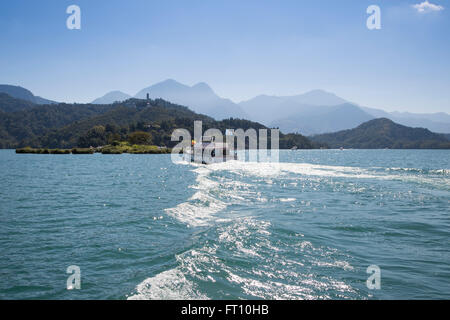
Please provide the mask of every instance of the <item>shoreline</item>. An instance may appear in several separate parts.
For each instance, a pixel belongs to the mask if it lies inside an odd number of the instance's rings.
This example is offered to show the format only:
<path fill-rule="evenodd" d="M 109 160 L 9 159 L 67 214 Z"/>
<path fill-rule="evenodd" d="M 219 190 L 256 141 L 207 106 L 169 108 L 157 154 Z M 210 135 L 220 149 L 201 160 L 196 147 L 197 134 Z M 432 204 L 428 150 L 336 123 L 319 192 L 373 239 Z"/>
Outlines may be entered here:
<path fill-rule="evenodd" d="M 140 146 L 136 148 L 131 147 L 127 148 L 116 148 L 107 146 L 109 147 L 97 148 L 81 148 L 61 149 L 57 148 L 53 149 L 47 148 L 31 148 L 29 147 L 13 149 L 4 149 L 7 150 L 15 150 L 15 154 L 44 154 L 48 155 L 52 154 L 59 155 L 66 155 L 71 154 L 75 155 L 86 154 L 93 154 L 97 153 L 106 154 L 121 154 L 125 153 L 132 154 L 171 154 L 172 149 L 163 147 L 149 146 Z"/>

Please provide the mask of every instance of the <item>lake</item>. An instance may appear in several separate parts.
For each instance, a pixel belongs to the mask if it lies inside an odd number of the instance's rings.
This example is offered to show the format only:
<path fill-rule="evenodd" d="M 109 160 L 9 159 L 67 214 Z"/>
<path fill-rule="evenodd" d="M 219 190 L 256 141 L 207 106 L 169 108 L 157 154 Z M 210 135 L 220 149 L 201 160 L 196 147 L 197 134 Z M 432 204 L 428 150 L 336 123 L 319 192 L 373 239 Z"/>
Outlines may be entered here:
<path fill-rule="evenodd" d="M 0 150 L 0 299 L 372 299 L 450 299 L 450 150 L 301 150 L 280 152 L 280 164 L 235 162 L 207 165 L 172 163 L 170 155 L 16 155 L 13 150 Z M 66 290 L 67 267 L 75 265 L 81 269 L 81 289 Z M 380 289 L 369 289 L 366 284 L 368 266 L 380 267 Z"/>

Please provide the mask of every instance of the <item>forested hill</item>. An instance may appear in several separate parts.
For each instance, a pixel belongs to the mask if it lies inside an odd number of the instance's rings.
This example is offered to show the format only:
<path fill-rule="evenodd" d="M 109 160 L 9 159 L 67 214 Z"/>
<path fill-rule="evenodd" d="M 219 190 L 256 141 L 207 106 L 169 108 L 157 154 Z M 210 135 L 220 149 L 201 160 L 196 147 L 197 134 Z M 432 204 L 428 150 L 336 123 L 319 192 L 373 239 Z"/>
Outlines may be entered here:
<path fill-rule="evenodd" d="M 7 113 L 30 109 L 36 106 L 37 105 L 33 103 L 26 100 L 13 98 L 9 95 L 5 93 L 0 92 L 0 112 L 7 112 Z"/>
<path fill-rule="evenodd" d="M 14 148 L 25 144 L 51 131 L 81 120 L 97 115 L 105 113 L 115 107 L 114 105 L 97 105 L 65 104 L 38 105 L 22 100 L 12 98 L 8 96 L 0 95 L 0 148 Z M 11 112 L 4 112 L 10 110 L 17 110 L 21 111 Z M 25 107 L 20 106 L 25 105 Z"/>
<path fill-rule="evenodd" d="M 164 146 L 171 146 L 175 145 L 170 140 L 172 132 L 177 128 L 186 128 L 193 134 L 193 124 L 195 120 L 203 120 L 203 131 L 209 128 L 217 128 L 223 132 L 227 129 L 236 129 L 241 128 L 245 130 L 249 128 L 262 129 L 266 127 L 258 123 L 239 119 L 231 119 L 216 121 L 207 116 L 195 113 L 186 107 L 174 104 L 161 99 L 152 100 L 130 99 L 124 102 L 106 105 L 72 104 L 35 105 L 30 108 L 24 108 L 20 111 L 12 112 L 0 112 L 0 148 L 14 148 L 27 146 L 45 148 L 61 148 L 99 146 L 112 143 L 114 141 L 126 140 L 129 134 L 138 131 L 144 131 L 150 133 L 153 144 Z M 287 135 L 280 134 L 280 148 L 291 148 L 295 146 L 299 148 L 313 148 L 319 146 L 313 144 L 304 136 L 295 134 Z M 14 103 L 18 105 L 25 102 L 8 97 L 9 104 Z M 0 110 L 15 110 L 11 107 L 3 107 L 0 101 Z"/>
<path fill-rule="evenodd" d="M 340 131 L 335 133 L 323 134 L 310 137 L 313 141 L 327 144 L 330 148 L 338 148 L 342 147 L 346 148 L 369 149 L 389 148 L 400 149 L 450 149 L 450 141 L 444 135 L 431 132 L 427 129 L 419 128 L 413 128 L 401 125 L 385 118 L 379 118 L 364 123 L 353 129 Z"/>

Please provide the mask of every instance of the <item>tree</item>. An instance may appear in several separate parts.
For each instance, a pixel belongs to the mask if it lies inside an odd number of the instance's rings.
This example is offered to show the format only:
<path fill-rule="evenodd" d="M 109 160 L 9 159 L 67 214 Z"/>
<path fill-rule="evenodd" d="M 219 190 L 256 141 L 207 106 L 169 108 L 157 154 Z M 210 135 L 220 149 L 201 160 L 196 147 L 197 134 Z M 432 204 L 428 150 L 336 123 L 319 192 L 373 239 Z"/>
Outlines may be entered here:
<path fill-rule="evenodd" d="M 150 134 L 146 132 L 140 131 L 135 131 L 137 132 L 130 133 L 128 136 L 128 142 L 131 144 L 144 145 L 148 145 L 152 143 L 152 138 Z"/>
<path fill-rule="evenodd" d="M 84 135 L 79 138 L 78 142 L 78 146 L 83 147 L 88 147 L 92 146 L 96 147 L 99 146 L 104 145 L 108 142 L 107 141 L 105 133 L 105 127 L 100 125 L 92 127 L 85 135 Z"/>

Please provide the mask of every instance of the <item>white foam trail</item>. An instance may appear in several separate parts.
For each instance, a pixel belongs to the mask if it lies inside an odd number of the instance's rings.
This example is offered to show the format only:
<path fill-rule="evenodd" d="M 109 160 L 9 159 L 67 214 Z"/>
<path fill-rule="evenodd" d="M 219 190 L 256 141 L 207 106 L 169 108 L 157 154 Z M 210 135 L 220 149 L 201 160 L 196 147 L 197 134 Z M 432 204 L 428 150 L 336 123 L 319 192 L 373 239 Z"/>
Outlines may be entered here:
<path fill-rule="evenodd" d="M 423 174 L 442 175 L 449 175 L 450 173 L 450 169 L 429 169 L 409 168 L 394 167 L 390 168 L 377 168 L 379 169 L 383 169 L 388 172 L 399 172 L 410 173 L 408 172 L 415 173 Z"/>
<path fill-rule="evenodd" d="M 297 200 L 294 198 L 280 198 L 279 201 L 282 202 L 293 202 Z"/>
<path fill-rule="evenodd" d="M 208 175 L 211 171 L 205 167 L 200 167 L 194 170 L 198 175 L 196 179 L 196 184 L 191 187 L 197 190 L 191 198 L 173 208 L 169 208 L 165 210 L 167 214 L 190 226 L 202 226 L 207 225 L 212 218 L 212 215 L 226 208 L 226 204 L 210 194 L 214 190 L 216 190 L 220 187 L 218 182 L 212 180 L 207 178 Z"/>
<path fill-rule="evenodd" d="M 312 243 L 299 238 L 296 242 L 272 241 L 270 229 L 272 223 L 249 217 L 237 219 L 228 224 L 218 225 L 218 237 L 216 243 L 207 243 L 202 247 L 190 250 L 176 256 L 178 267 L 161 273 L 145 280 L 137 286 L 136 293 L 127 299 L 210 299 L 207 295 L 199 290 L 201 284 L 209 283 L 207 287 L 220 280 L 227 287 L 233 287 L 244 295 L 256 298 L 271 299 L 322 299 L 333 298 L 326 293 L 330 290 L 337 291 L 343 297 L 355 297 L 359 294 L 354 288 L 342 281 L 328 277 L 317 276 L 310 271 L 309 266 L 319 266 L 333 268 L 338 268 L 351 272 L 354 268 L 346 261 L 341 259 L 335 260 L 333 248 L 313 247 Z M 252 259 L 254 263 L 252 267 L 230 264 L 223 258 L 224 254 L 232 260 L 238 258 Z M 291 258 L 283 257 L 286 252 L 291 254 Z"/>
<path fill-rule="evenodd" d="M 293 174 L 302 177 L 320 177 L 362 179 L 393 180 L 416 183 L 423 183 L 430 184 L 442 189 L 448 189 L 449 181 L 446 169 L 428 171 L 442 176 L 438 177 L 430 177 L 426 175 L 411 175 L 402 173 L 414 172 L 419 169 L 403 168 L 389 168 L 381 171 L 377 168 L 364 168 L 344 166 L 336 166 L 302 163 L 292 163 L 282 162 L 278 163 L 260 162 L 229 161 L 207 165 L 192 164 L 197 175 L 196 182 L 191 188 L 198 190 L 191 198 L 173 208 L 166 209 L 167 214 L 190 226 L 204 226 L 210 224 L 215 214 L 227 208 L 231 203 L 246 202 L 257 199 L 262 202 L 268 201 L 257 192 L 250 191 L 253 186 L 237 180 L 226 179 L 220 177 L 210 178 L 211 173 L 219 171 L 226 171 L 242 177 L 256 177 L 264 179 L 266 184 L 273 184 L 273 179 Z M 280 198 L 279 202 L 291 202 L 296 200 L 292 198 Z"/>
<path fill-rule="evenodd" d="M 277 300 L 296 300 L 300 299 L 304 300 L 325 299 L 331 299 L 331 297 L 325 293 L 328 290 L 335 290 L 342 293 L 343 296 L 350 296 L 358 294 L 351 286 L 341 281 L 333 279 L 326 279 L 329 281 L 321 281 L 304 275 L 298 274 L 298 279 L 295 284 L 287 284 L 280 281 L 271 280 L 262 282 L 256 279 L 241 277 L 226 269 L 228 275 L 227 279 L 231 282 L 240 285 L 244 293 L 251 296 L 264 299 Z M 319 295 L 317 292 L 323 292 Z"/>
<path fill-rule="evenodd" d="M 357 295 L 356 290 L 344 282 L 336 279 L 319 277 L 309 273 L 308 268 L 311 264 L 320 265 L 332 268 L 341 268 L 347 271 L 354 269 L 347 261 L 339 260 L 333 261 L 333 249 L 325 248 L 316 248 L 310 242 L 301 240 L 297 244 L 278 242 L 274 245 L 271 240 L 270 223 L 266 221 L 262 221 L 251 218 L 243 218 L 228 226 L 221 226 L 218 241 L 231 252 L 233 256 L 247 257 L 255 260 L 255 267 L 249 268 L 230 267 L 222 264 L 219 268 L 227 274 L 226 278 L 229 282 L 239 286 L 243 293 L 252 297 L 267 299 L 303 299 L 332 298 L 325 293 L 331 289 L 339 292 L 344 296 L 350 297 Z M 298 251 L 297 260 L 280 258 L 286 251 Z"/>
<path fill-rule="evenodd" d="M 382 176 L 370 174 L 367 170 L 356 167 L 332 166 L 303 163 L 289 163 L 285 162 L 275 163 L 229 161 L 229 162 L 211 164 L 209 169 L 213 171 L 229 170 L 247 175 L 251 175 L 261 177 L 277 177 L 288 173 L 292 173 L 307 176 L 345 177 L 358 178 L 379 178 Z"/>
<path fill-rule="evenodd" d="M 161 273 L 145 280 L 137 286 L 136 293 L 128 298 L 128 300 L 204 300 L 209 298 L 195 289 L 194 282 L 187 280 L 183 273 L 177 268 L 175 268 Z"/>
<path fill-rule="evenodd" d="M 356 177 L 357 178 L 373 178 L 377 176 L 366 174 L 361 168 L 317 165 L 302 163 L 256 163 L 236 161 L 228 161 L 228 162 L 206 165 L 192 164 L 195 169 L 193 170 L 197 175 L 196 182 L 190 187 L 197 190 L 193 196 L 185 202 L 181 203 L 174 207 L 165 210 L 167 214 L 190 226 L 205 226 L 209 224 L 214 217 L 215 214 L 225 209 L 230 203 L 237 202 L 245 202 L 254 199 L 264 202 L 268 200 L 257 193 L 249 191 L 251 185 L 239 181 L 222 179 L 218 178 L 214 180 L 210 178 L 210 174 L 216 171 L 228 171 L 238 175 L 247 176 L 254 176 L 267 178 L 266 183 L 271 185 L 273 182 L 271 178 L 279 177 L 289 173 L 293 173 L 306 176 Z M 291 202 L 296 200 L 293 198 L 281 198 L 280 202 Z"/>
<path fill-rule="evenodd" d="M 380 168 L 366 168 L 342 166 L 336 166 L 302 163 L 290 163 L 286 162 L 274 163 L 230 161 L 228 162 L 212 164 L 207 167 L 213 171 L 229 171 L 244 176 L 253 176 L 263 178 L 268 178 L 267 183 L 270 183 L 270 178 L 280 178 L 288 174 L 294 174 L 305 177 L 321 177 L 340 178 L 363 179 L 390 180 L 394 180 L 408 182 L 429 184 L 441 189 L 448 190 L 450 183 L 448 175 L 448 169 L 425 170 L 425 171 L 436 176 L 431 177 L 427 174 L 423 174 L 424 170 L 406 168 L 387 168 L 384 172 L 376 171 Z M 421 174 L 412 175 L 407 173 L 417 171 Z"/>

